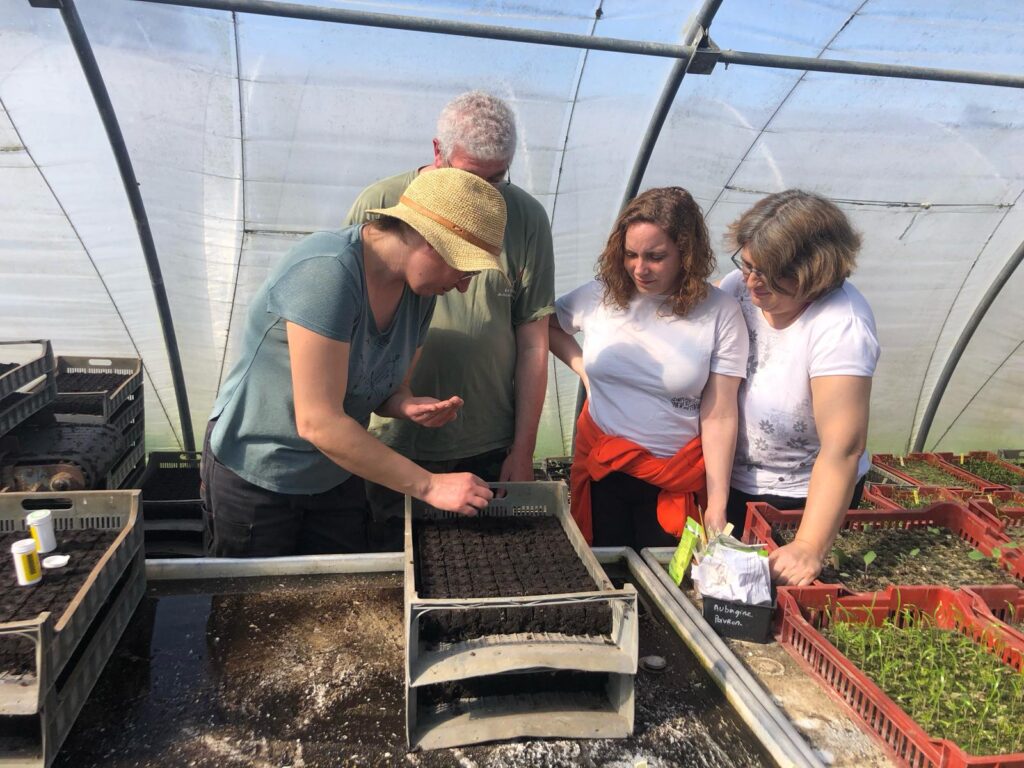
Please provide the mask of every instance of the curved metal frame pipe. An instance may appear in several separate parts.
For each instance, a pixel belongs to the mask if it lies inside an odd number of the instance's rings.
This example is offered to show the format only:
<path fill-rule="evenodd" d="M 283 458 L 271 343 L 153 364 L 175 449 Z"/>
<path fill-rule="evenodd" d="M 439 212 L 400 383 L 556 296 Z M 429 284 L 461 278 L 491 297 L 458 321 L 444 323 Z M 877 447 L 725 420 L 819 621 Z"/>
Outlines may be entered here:
<path fill-rule="evenodd" d="M 91 92 L 114 155 L 135 223 L 150 279 L 167 351 L 179 415 L 184 451 L 195 451 L 195 444 L 187 393 L 173 321 L 160 266 L 147 215 L 128 151 L 112 104 L 97 62 L 73 0 L 60 0 L 59 9 L 72 44 Z"/>
<path fill-rule="evenodd" d="M 946 361 L 933 390 L 920 424 L 913 446 L 913 452 L 921 452 L 925 450 L 925 443 L 943 396 L 954 373 L 970 341 L 996 298 L 1024 259 L 1024 242 L 1022 242 L 995 278 L 969 319 Z"/>

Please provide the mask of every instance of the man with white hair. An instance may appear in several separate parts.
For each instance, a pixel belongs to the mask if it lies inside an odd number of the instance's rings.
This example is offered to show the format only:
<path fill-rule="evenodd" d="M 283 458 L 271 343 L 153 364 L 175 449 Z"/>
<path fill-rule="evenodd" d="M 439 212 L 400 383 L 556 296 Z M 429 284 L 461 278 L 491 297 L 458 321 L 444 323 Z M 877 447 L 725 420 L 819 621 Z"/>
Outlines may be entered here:
<path fill-rule="evenodd" d="M 473 279 L 466 294 L 451 292 L 438 298 L 430 329 L 411 380 L 413 391 L 438 398 L 460 397 L 465 401 L 458 418 L 439 429 L 422 429 L 408 421 L 375 419 L 372 428 L 387 445 L 433 471 L 469 471 L 488 481 L 532 481 L 532 460 L 547 383 L 548 357 L 548 316 L 553 311 L 554 289 L 553 248 L 549 220 L 541 203 L 507 179 L 517 142 L 514 116 L 504 100 L 478 90 L 461 94 L 442 109 L 433 143 L 434 163 L 379 181 L 364 190 L 348 212 L 345 225 L 365 221 L 367 210 L 394 205 L 413 178 L 437 168 L 454 167 L 482 177 L 496 187 L 506 201 L 508 216 L 501 260 L 505 275 L 490 270 Z M 402 548 L 400 519 L 403 513 L 401 496 L 381 486 L 369 486 L 367 493 L 373 515 L 371 545 L 384 551 Z"/>

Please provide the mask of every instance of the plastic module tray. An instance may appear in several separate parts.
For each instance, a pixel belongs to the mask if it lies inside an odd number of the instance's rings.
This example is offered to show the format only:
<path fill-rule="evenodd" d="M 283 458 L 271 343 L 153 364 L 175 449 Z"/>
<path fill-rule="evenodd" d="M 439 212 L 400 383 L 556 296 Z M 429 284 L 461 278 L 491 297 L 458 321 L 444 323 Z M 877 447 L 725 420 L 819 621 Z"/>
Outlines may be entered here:
<path fill-rule="evenodd" d="M 1024 668 L 1024 643 L 1013 633 L 976 612 L 970 594 L 941 587 L 891 587 L 882 592 L 854 594 L 835 586 L 780 588 L 779 597 L 779 642 L 838 699 L 848 706 L 863 729 L 877 738 L 900 764 L 920 768 L 1024 768 L 1024 754 L 1007 754 L 992 756 L 969 755 L 951 741 L 931 738 L 912 718 L 818 631 L 829 624 L 837 610 L 844 610 L 844 620 L 879 623 L 907 609 L 933 617 L 938 627 L 959 632 L 986 648 L 1016 670 Z"/>
<path fill-rule="evenodd" d="M 58 356 L 56 364 L 57 398 L 55 413 L 59 420 L 75 423 L 110 423 L 124 403 L 142 397 L 142 362 L 140 358 L 127 357 L 79 356 Z M 79 376 L 79 385 L 67 390 L 69 378 Z"/>
<path fill-rule="evenodd" d="M 115 587 L 132 562 L 142 551 L 142 529 L 138 524 L 139 496 L 137 491 L 85 491 L 62 494 L 11 493 L 0 495 L 0 532 L 26 532 L 25 518 L 30 509 L 51 508 L 58 539 L 61 531 L 95 529 L 118 531 L 118 535 L 102 556 L 61 615 L 42 613 L 34 618 L 0 623 L 0 635 L 16 635 L 30 639 L 36 645 L 34 670 L 24 674 L 13 674 L 0 669 L 0 716 L 36 714 L 41 710 L 51 689 L 103 608 Z M 145 580 L 141 570 L 137 578 Z"/>
<path fill-rule="evenodd" d="M 407 732 L 410 747 L 433 748 L 529 735 L 547 737 L 610 737 L 629 734 L 633 720 L 633 680 L 638 664 L 638 618 L 636 589 L 631 585 L 614 588 L 569 515 L 566 485 L 559 481 L 495 484 L 506 491 L 506 496 L 492 500 L 481 516 L 556 516 L 574 550 L 599 589 L 589 592 L 509 597 L 430 599 L 420 597 L 416 590 L 413 529 L 413 519 L 444 519 L 454 516 L 406 497 L 404 578 L 405 596 Z M 608 721 L 597 718 L 589 723 L 578 713 L 592 710 L 592 702 L 564 698 L 558 706 L 546 695 L 531 701 L 530 697 L 500 697 L 468 718 L 457 709 L 422 711 L 416 687 L 491 675 L 532 672 L 540 670 L 561 670 L 608 674 L 603 705 Z M 611 636 L 572 636 L 556 633 L 522 633 L 489 635 L 460 642 L 430 645 L 420 640 L 420 621 L 425 614 L 439 610 L 449 611 L 514 608 L 588 603 L 608 605 L 612 616 Z"/>

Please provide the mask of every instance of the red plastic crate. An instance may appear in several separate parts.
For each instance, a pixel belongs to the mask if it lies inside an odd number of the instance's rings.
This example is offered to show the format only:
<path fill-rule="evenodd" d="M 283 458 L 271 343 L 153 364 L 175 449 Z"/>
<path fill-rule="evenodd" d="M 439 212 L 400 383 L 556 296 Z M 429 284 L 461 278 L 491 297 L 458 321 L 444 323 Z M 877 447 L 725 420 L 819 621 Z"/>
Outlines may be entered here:
<path fill-rule="evenodd" d="M 962 458 L 976 458 L 997 464 L 1019 478 L 1012 484 L 1000 483 L 974 474 L 991 487 L 1001 487 L 1005 489 L 1011 489 L 1017 486 L 1024 486 L 1024 468 L 1007 461 L 992 451 L 974 451 L 963 454 L 945 453 L 937 454 L 944 463 L 951 465 L 954 469 L 958 468 L 966 472 L 961 462 Z"/>
<path fill-rule="evenodd" d="M 823 684 L 826 690 L 852 710 L 862 728 L 879 740 L 900 764 L 920 768 L 1024 768 L 1024 753 L 983 756 L 969 755 L 951 741 L 931 738 L 920 726 L 817 630 L 828 625 L 836 608 L 849 609 L 848 620 L 870 620 L 876 625 L 908 608 L 933 616 L 938 626 L 960 632 L 999 655 L 1003 662 L 1018 670 L 1024 668 L 1024 640 L 974 610 L 974 596 L 942 587 L 892 587 L 878 593 L 854 594 L 835 586 L 780 588 L 778 598 L 779 641 L 796 660 Z"/>
<path fill-rule="evenodd" d="M 1006 486 L 996 485 L 961 469 L 947 461 L 953 457 L 953 453 L 909 453 L 903 458 L 923 461 L 959 479 L 960 484 L 944 486 L 948 488 L 976 488 L 985 491 L 1001 489 L 1005 490 Z M 926 484 L 914 478 L 903 469 L 900 464 L 900 457 L 889 454 L 872 454 L 872 463 L 887 472 L 906 480 L 909 485 L 922 486 Z"/>
<path fill-rule="evenodd" d="M 968 506 L 979 515 L 991 520 L 996 527 L 1005 533 L 1009 528 L 1024 527 L 1024 493 L 1006 490 L 994 491 L 985 494 L 975 494 L 968 499 Z M 1008 506 L 998 507 L 993 503 L 994 499 L 1013 502 Z M 1024 530 L 1016 532 L 1024 535 Z"/>
<path fill-rule="evenodd" d="M 993 548 L 1000 549 L 999 564 L 1017 579 L 1024 580 L 1024 550 L 1004 546 L 1008 539 L 991 519 L 980 516 L 961 504 L 950 502 L 939 502 L 926 508 L 907 510 L 902 509 L 882 510 L 848 510 L 840 530 L 858 529 L 866 525 L 885 528 L 941 527 L 950 530 L 987 556 L 991 556 Z M 779 510 L 764 502 L 748 502 L 743 539 L 744 543 L 761 543 L 769 553 L 779 548 L 773 537 L 773 528 L 784 530 L 796 530 L 801 522 L 803 510 Z"/>
<path fill-rule="evenodd" d="M 907 509 L 905 501 L 913 499 L 913 495 L 916 490 L 919 497 L 927 499 L 934 496 L 934 502 L 945 501 L 961 504 L 965 504 L 965 498 L 974 492 L 943 488 L 936 486 L 922 486 L 866 485 L 864 494 L 864 498 L 871 500 L 879 507 L 885 509 Z"/>
<path fill-rule="evenodd" d="M 964 592 L 971 595 L 975 609 L 979 615 L 1003 622 L 1006 626 L 1007 630 L 1015 635 L 1024 643 L 1024 590 L 1012 585 L 979 585 L 962 588 Z"/>

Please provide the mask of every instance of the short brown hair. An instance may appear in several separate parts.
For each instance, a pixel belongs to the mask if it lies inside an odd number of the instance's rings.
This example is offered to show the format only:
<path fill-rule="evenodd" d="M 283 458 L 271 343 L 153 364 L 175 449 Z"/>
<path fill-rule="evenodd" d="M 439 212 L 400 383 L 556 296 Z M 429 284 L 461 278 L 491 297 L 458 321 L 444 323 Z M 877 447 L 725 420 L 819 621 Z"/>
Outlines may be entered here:
<path fill-rule="evenodd" d="M 685 316 L 708 295 L 707 279 L 714 271 L 716 264 L 707 228 L 700 208 L 689 192 L 680 187 L 666 187 L 647 190 L 628 203 L 617 220 L 597 264 L 598 278 L 605 286 L 604 301 L 624 310 L 637 292 L 636 286 L 626 271 L 624 264 L 626 231 L 634 223 L 651 223 L 661 228 L 675 244 L 681 258 L 682 266 L 680 283 L 676 290 L 665 299 L 673 315 Z"/>
<path fill-rule="evenodd" d="M 794 278 L 798 286 L 791 294 L 800 300 L 813 301 L 840 286 L 856 267 L 856 256 L 861 246 L 861 239 L 843 212 L 831 200 L 796 188 L 769 195 L 759 201 L 728 227 L 727 242 L 735 249 L 746 249 L 759 270 L 773 289 L 779 291 L 779 278 Z"/>

